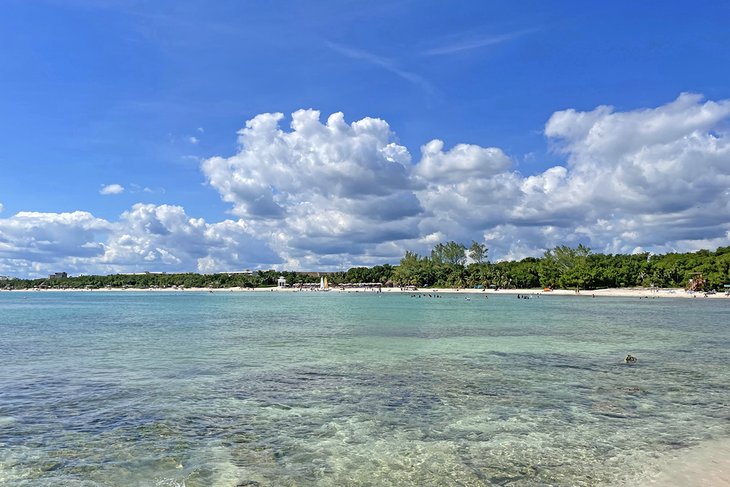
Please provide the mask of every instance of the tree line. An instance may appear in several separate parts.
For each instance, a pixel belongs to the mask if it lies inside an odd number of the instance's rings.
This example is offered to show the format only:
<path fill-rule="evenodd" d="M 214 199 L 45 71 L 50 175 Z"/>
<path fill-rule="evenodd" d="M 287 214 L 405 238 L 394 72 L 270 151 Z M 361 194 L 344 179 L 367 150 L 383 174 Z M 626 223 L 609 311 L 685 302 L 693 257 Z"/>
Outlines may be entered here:
<path fill-rule="evenodd" d="M 658 287 L 662 288 L 687 287 L 693 279 L 697 289 L 710 290 L 721 290 L 725 284 L 730 284 L 730 247 L 721 247 L 713 252 L 706 250 L 689 253 L 671 253 L 660 255 L 641 253 L 628 255 L 592 253 L 590 249 L 582 245 L 576 247 L 558 246 L 545 252 L 541 258 L 526 258 L 519 261 L 486 262 L 487 250 L 483 245 L 473 242 L 470 248 L 455 242 L 436 245 L 430 256 L 420 256 L 408 251 L 394 272 L 394 282 L 416 286 L 459 287 L 536 288 L 587 289 L 637 287 Z"/>
<path fill-rule="evenodd" d="M 22 289 L 45 288 L 53 289 L 152 288 L 196 287 L 213 289 L 236 287 L 253 288 L 275 286 L 280 275 L 285 277 L 289 285 L 318 284 L 321 276 L 326 275 L 330 285 L 365 283 L 377 283 L 388 286 L 444 287 L 461 288 L 544 288 L 585 289 L 639 287 L 688 287 L 692 279 L 698 290 L 720 290 L 730 282 L 730 247 L 721 247 L 714 251 L 702 250 L 690 253 L 671 253 L 660 255 L 642 253 L 629 255 L 592 253 L 590 249 L 582 245 L 576 247 L 558 246 L 545 252 L 541 258 L 527 258 L 517 261 L 489 262 L 487 247 L 474 241 L 469 247 L 453 241 L 437 244 L 428 256 L 407 251 L 397 266 L 387 264 L 370 267 L 354 267 L 344 272 L 314 273 L 268 270 L 249 274 L 227 273 L 210 274 L 182 273 L 116 274 L 37 279 L 10 279 L 0 282 L 0 289 Z"/>
<path fill-rule="evenodd" d="M 0 289 L 32 289 L 36 288 L 47 289 L 92 289 L 115 288 L 155 289 L 190 288 L 209 288 L 213 289 L 237 287 L 251 288 L 275 286 L 278 278 L 282 275 L 287 278 L 287 282 L 295 282 L 318 283 L 320 278 L 302 273 L 283 271 L 267 270 L 250 274 L 246 273 L 220 273 L 210 274 L 188 273 L 154 273 L 132 274 L 92 275 L 85 276 L 44 278 L 36 279 L 10 279 L 0 283 Z"/>
<path fill-rule="evenodd" d="M 582 245 L 576 247 L 558 246 L 545 252 L 541 258 L 526 258 L 519 261 L 486 262 L 487 248 L 475 242 L 469 248 L 455 242 L 437 245 L 430 256 L 421 256 L 407 251 L 394 273 L 394 281 L 414 286 L 460 287 L 534 288 L 588 289 L 638 287 L 687 287 L 693 279 L 697 289 L 718 290 L 730 282 L 730 247 L 721 247 L 713 252 L 706 250 L 689 253 L 671 253 L 660 255 L 641 253 L 628 255 L 592 253 L 590 249 Z M 467 256 L 471 262 L 466 266 Z"/>

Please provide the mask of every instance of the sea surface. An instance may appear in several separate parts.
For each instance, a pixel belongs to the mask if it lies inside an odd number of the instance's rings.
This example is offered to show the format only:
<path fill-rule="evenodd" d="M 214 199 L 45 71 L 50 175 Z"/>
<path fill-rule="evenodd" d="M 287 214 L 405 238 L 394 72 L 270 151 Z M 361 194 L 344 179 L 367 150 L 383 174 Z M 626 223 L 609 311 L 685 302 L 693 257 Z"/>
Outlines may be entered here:
<path fill-rule="evenodd" d="M 283 293 L 218 291 L 211 293 L 113 292 L 0 292 L 0 485 L 5 486 L 456 486 L 570 486 L 649 485 L 682 477 L 703 485 L 703 478 L 726 479 L 730 440 L 730 301 L 702 299 L 645 299 L 542 296 L 519 300 L 515 295 L 466 296 L 323 292 Z M 623 364 L 627 352 L 638 358 L 636 365 Z"/>

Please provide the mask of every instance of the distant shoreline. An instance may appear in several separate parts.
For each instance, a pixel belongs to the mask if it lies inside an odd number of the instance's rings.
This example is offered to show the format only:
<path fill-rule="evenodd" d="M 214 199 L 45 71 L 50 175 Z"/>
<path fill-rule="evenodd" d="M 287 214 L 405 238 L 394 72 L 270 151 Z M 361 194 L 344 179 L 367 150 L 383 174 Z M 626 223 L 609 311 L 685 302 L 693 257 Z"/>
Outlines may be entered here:
<path fill-rule="evenodd" d="M 509 289 L 439 288 L 416 288 L 384 287 L 380 288 L 364 287 L 348 287 L 342 288 L 335 286 L 325 292 L 336 293 L 378 293 L 427 294 L 461 294 L 470 296 L 481 295 L 487 296 L 500 295 L 522 295 L 530 297 L 545 296 L 570 296 L 591 298 L 608 297 L 620 297 L 645 299 L 672 298 L 730 299 L 726 293 L 720 292 L 714 294 L 701 292 L 689 292 L 679 288 L 617 288 L 577 291 L 573 290 L 557 289 L 549 291 L 542 289 Z M 156 292 L 174 293 L 179 292 L 185 293 L 190 292 L 216 293 L 233 292 L 254 292 L 315 293 L 324 292 L 317 288 L 309 289 L 268 287 L 262 288 L 247 288 L 241 287 L 219 288 L 109 288 L 87 289 L 74 288 L 66 289 L 39 289 L 1 290 L 0 292 L 16 293 L 21 292 L 31 293 L 38 292 Z"/>

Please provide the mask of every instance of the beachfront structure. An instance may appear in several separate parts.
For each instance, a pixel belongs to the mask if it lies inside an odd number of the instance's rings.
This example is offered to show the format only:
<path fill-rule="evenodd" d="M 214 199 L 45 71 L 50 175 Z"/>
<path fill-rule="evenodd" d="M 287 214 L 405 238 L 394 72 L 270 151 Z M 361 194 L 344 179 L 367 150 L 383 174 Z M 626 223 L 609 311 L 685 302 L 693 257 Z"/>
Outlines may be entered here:
<path fill-rule="evenodd" d="M 284 276 L 279 276 L 278 280 L 277 281 L 277 286 L 278 288 L 282 288 L 286 287 L 286 280 Z"/>
<path fill-rule="evenodd" d="M 49 275 L 49 279 L 64 279 L 68 277 L 67 273 L 65 272 L 57 272 L 53 274 L 51 274 Z"/>

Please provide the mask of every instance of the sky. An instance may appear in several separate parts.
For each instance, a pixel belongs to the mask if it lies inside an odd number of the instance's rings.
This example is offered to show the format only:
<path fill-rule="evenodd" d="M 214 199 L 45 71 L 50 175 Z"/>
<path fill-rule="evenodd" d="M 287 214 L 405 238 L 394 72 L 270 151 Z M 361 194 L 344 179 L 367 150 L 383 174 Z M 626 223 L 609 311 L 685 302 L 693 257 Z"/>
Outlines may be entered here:
<path fill-rule="evenodd" d="M 399 262 L 407 249 L 426 256 L 438 242 L 484 243 L 491 261 L 538 256 L 557 245 L 584 245 L 603 253 L 684 252 L 730 245 L 730 5 L 724 2 L 637 1 L 339 1 L 6 0 L 0 3 L 0 276 L 35 277 L 66 270 L 70 275 L 152 271 L 211 272 L 251 269 L 332 270 Z"/>

